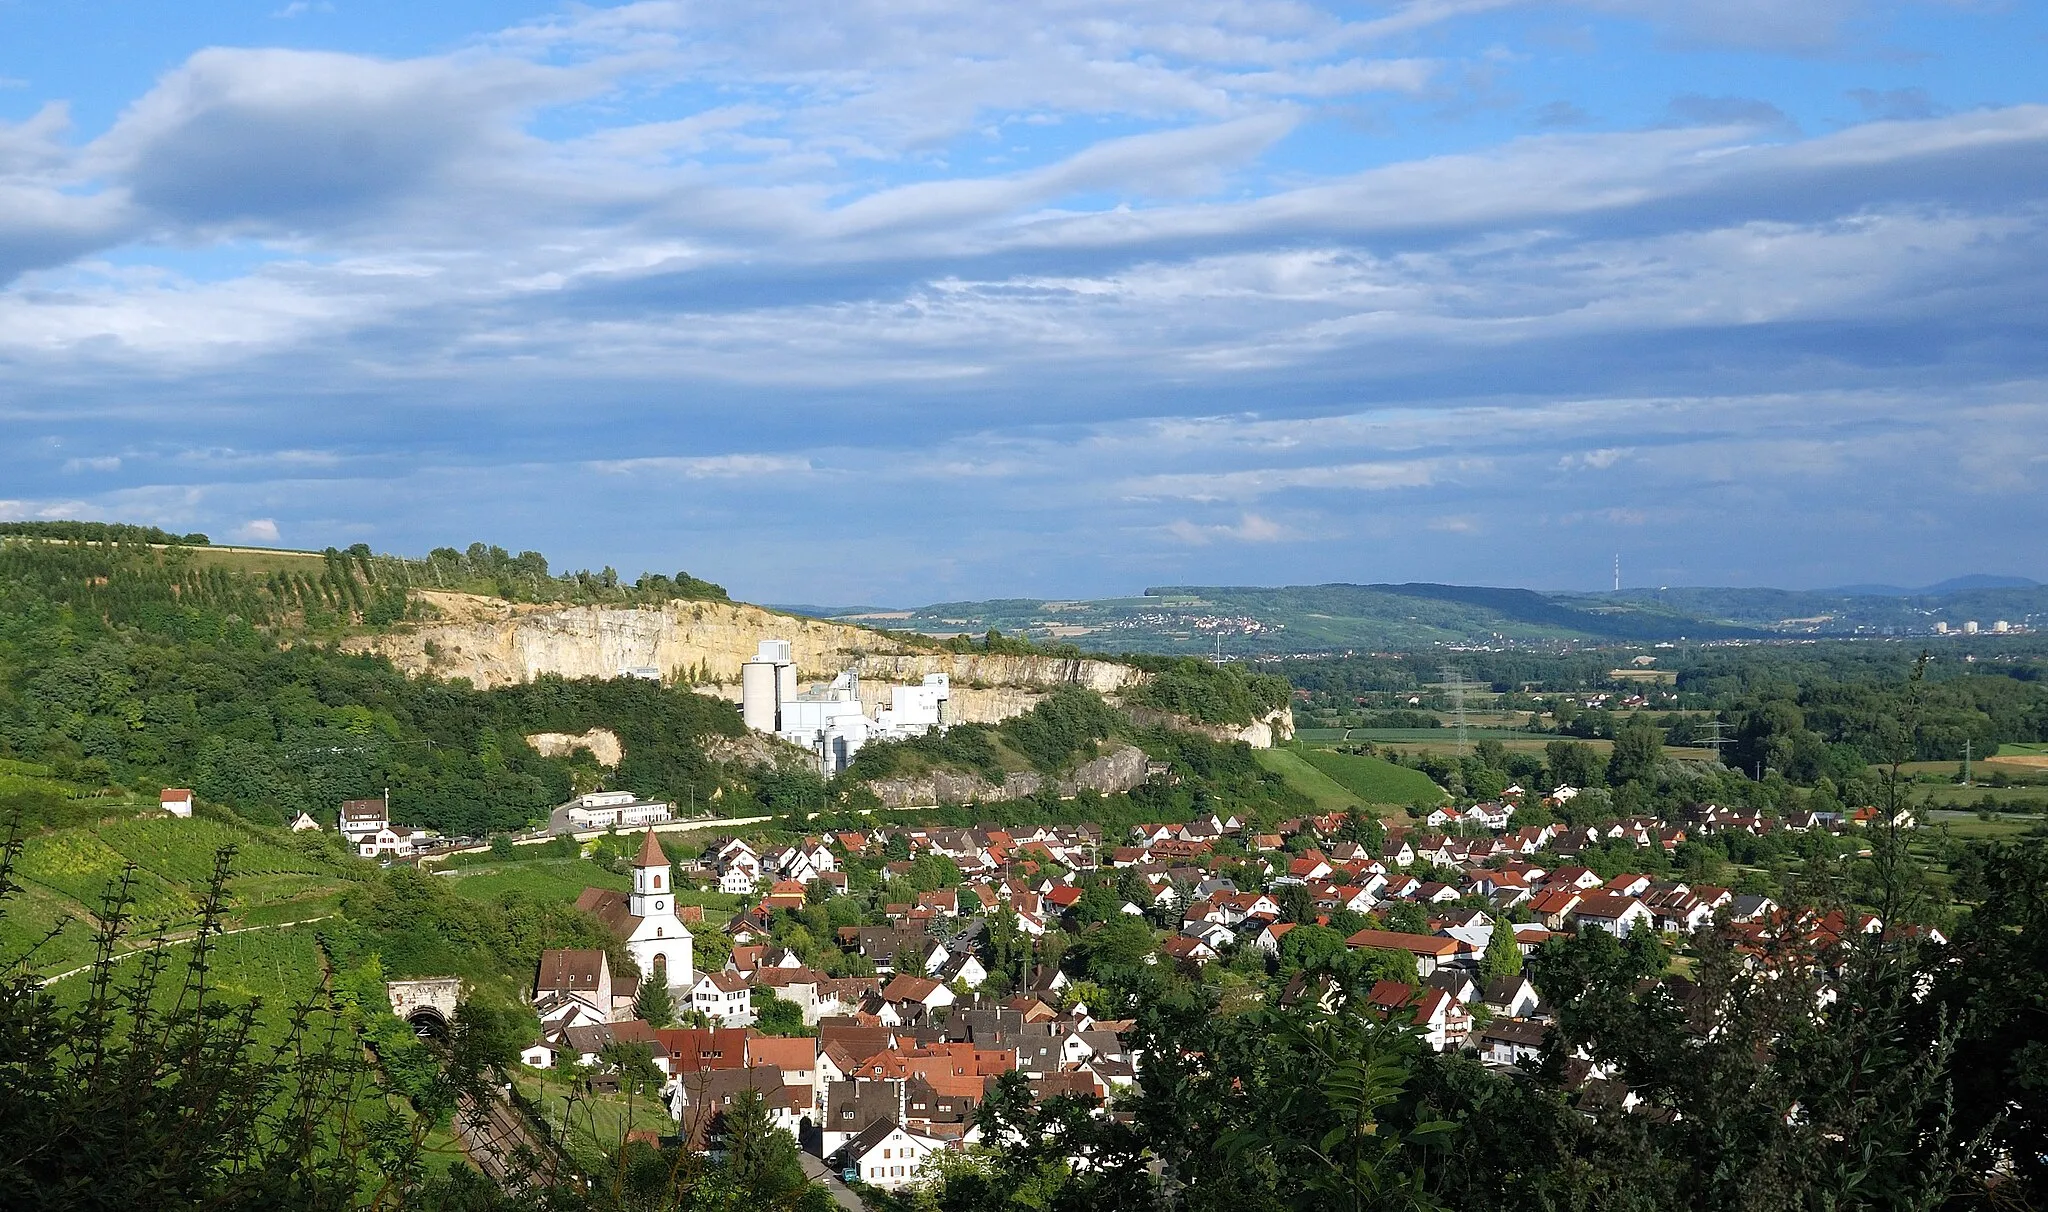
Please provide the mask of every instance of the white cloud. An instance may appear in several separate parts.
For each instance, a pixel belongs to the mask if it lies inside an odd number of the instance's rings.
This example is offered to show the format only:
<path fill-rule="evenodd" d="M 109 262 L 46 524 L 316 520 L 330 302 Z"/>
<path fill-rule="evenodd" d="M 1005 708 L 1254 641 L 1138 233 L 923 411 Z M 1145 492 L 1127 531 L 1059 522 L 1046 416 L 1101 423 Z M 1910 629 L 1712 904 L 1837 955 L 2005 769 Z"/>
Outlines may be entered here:
<path fill-rule="evenodd" d="M 1273 520 L 1254 513 L 1246 513 L 1236 524 L 1200 524 L 1184 519 L 1176 519 L 1162 528 L 1164 533 L 1178 543 L 1189 546 L 1203 546 L 1218 542 L 1253 543 L 1259 544 L 1289 542 L 1302 537 L 1291 529 Z"/>
<path fill-rule="evenodd" d="M 275 544 L 280 541 L 281 536 L 278 524 L 274 519 L 262 518 L 249 520 L 234 529 L 231 536 L 236 540 L 253 543 Z"/>
<path fill-rule="evenodd" d="M 67 459 L 61 468 L 65 473 L 94 472 L 109 472 L 118 470 L 123 463 L 119 456 L 93 456 Z"/>

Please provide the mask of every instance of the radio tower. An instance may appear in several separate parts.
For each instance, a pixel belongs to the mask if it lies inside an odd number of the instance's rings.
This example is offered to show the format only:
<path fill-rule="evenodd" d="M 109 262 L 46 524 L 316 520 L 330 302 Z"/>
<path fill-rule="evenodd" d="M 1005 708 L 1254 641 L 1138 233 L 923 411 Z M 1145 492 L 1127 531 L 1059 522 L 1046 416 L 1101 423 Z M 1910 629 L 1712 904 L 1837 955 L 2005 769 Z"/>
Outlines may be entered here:
<path fill-rule="evenodd" d="M 1458 669 L 1446 666 L 1441 672 L 1441 676 L 1451 695 L 1456 735 L 1457 753 L 1461 757 L 1467 753 L 1467 721 L 1465 699 L 1466 682 Z"/>
<path fill-rule="evenodd" d="M 1615 553 L 1613 561 L 1613 590 L 1618 593 L 1622 589 L 1620 558 L 1618 553 Z"/>

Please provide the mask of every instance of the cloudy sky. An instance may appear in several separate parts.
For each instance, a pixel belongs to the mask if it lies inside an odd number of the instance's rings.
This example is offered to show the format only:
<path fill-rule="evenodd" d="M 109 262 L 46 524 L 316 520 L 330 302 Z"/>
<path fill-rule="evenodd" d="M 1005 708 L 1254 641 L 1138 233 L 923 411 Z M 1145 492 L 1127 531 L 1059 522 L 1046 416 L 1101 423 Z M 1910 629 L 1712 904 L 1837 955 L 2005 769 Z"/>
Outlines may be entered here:
<path fill-rule="evenodd" d="M 353 543 L 404 553 L 480 539 L 577 565 L 693 571 L 754 600 L 908 604 L 965 597 L 1111 595 L 1153 584 L 1425 580 L 1604 588 L 1616 552 L 1631 584 L 1916 584 L 1971 571 L 2048 575 L 2048 6 L 2017 0 L 1433 0 L 1322 5 L 1281 0 L 545 4 L 396 0 L 219 0 L 173 9 L 109 0 L 0 0 L 0 517 L 105 517 L 294 547 Z"/>

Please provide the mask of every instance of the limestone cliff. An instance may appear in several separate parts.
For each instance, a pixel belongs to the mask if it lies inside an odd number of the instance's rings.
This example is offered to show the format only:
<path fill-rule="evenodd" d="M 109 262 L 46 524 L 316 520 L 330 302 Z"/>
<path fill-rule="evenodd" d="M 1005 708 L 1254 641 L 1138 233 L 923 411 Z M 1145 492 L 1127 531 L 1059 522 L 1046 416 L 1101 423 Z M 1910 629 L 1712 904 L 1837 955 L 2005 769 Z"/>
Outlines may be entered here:
<path fill-rule="evenodd" d="M 943 804 L 960 804 L 1014 800 L 1038 793 L 1045 785 L 1045 777 L 1034 771 L 1010 772 L 999 785 L 973 772 L 939 769 L 922 775 L 871 781 L 868 786 L 887 807 L 898 808 Z M 1148 756 L 1137 747 L 1127 746 L 1078 766 L 1072 773 L 1054 781 L 1058 795 L 1071 796 L 1086 788 L 1106 794 L 1133 790 L 1147 780 Z"/>
<path fill-rule="evenodd" d="M 1164 726 L 1199 734 L 1221 742 L 1243 741 L 1253 748 L 1271 748 L 1277 743 L 1285 743 L 1293 739 L 1295 726 L 1290 707 L 1282 707 L 1251 723 L 1242 725 L 1210 724 L 1197 721 L 1186 716 L 1128 703 L 1123 709 L 1133 722 L 1142 727 Z"/>
<path fill-rule="evenodd" d="M 1112 696 L 1146 676 L 1129 666 L 1100 660 L 935 652 L 849 625 L 779 614 L 746 604 L 674 601 L 658 608 L 520 606 L 476 596 L 428 591 L 419 595 L 441 616 L 436 621 L 351 640 L 353 650 L 382 652 L 406 673 L 465 678 L 483 689 L 522 682 L 550 673 L 566 677 L 615 677 L 637 669 L 655 669 L 664 681 L 738 701 L 740 666 L 755 655 L 761 639 L 789 639 L 802 682 L 824 681 L 851 667 L 860 673 L 862 698 L 870 711 L 888 702 L 890 685 L 918 683 L 926 673 L 947 673 L 953 678 L 953 715 L 960 721 L 994 723 L 1028 711 L 1049 689 L 1072 684 Z"/>

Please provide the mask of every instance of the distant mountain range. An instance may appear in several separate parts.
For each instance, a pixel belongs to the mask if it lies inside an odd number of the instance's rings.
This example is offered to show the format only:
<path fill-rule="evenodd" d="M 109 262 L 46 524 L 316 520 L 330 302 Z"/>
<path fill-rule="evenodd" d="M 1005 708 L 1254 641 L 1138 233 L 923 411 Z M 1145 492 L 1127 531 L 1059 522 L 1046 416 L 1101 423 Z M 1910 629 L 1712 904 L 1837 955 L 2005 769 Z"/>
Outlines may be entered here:
<path fill-rule="evenodd" d="M 1971 575 L 1918 589 L 1871 585 L 1812 591 L 1730 588 L 1632 589 L 1609 593 L 1545 593 L 1526 589 L 1422 583 L 1269 587 L 1159 586 L 1137 597 L 1084 600 L 1007 599 L 943 603 L 910 609 L 783 607 L 791 612 L 937 634 L 980 633 L 992 628 L 1095 650 L 1206 653 L 1217 650 L 1241 656 L 1324 651 L 1403 651 L 1436 646 L 1552 646 L 1563 643 L 1620 644 L 1831 636 L 1935 634 L 1939 623 L 1958 631 L 1973 620 L 1986 633 L 2001 621 L 2013 630 L 2048 630 L 2048 586 L 2020 577 Z"/>

